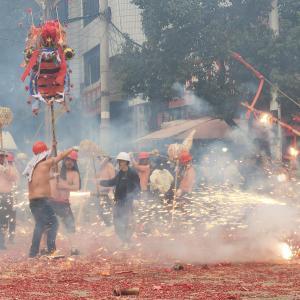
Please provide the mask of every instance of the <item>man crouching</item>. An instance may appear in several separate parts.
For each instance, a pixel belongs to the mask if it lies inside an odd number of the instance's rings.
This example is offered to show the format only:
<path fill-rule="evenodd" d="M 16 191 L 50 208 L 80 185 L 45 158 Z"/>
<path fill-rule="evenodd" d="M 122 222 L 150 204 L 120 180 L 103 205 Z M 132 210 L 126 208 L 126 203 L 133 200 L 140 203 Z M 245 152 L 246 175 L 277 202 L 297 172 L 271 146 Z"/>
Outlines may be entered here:
<path fill-rule="evenodd" d="M 33 234 L 32 243 L 30 250 L 29 257 L 36 257 L 39 253 L 40 242 L 43 234 L 45 232 L 47 236 L 47 246 L 49 254 L 53 253 L 56 249 L 56 238 L 58 226 L 58 221 L 49 201 L 51 196 L 50 181 L 50 174 L 51 168 L 70 154 L 73 149 L 70 149 L 58 154 L 57 157 L 50 157 L 51 153 L 46 144 L 42 142 L 37 142 L 33 145 L 33 149 L 34 156 L 27 166 L 23 174 L 27 176 L 29 193 L 30 208 L 35 220 L 35 226 Z"/>

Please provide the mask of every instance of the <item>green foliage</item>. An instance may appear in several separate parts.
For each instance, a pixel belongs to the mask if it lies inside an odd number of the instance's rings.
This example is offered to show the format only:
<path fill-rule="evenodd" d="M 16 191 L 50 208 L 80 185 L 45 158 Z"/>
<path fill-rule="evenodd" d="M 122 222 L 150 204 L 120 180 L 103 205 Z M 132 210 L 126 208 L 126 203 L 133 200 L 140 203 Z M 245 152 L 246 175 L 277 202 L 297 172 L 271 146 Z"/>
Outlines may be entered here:
<path fill-rule="evenodd" d="M 246 99 L 251 100 L 255 92 L 255 88 L 250 91 L 245 86 L 252 84 L 258 85 L 258 80 L 243 66 L 231 58 L 230 51 L 238 52 L 258 70 L 295 96 L 299 93 L 298 82 L 300 33 L 300 3 L 296 0 L 279 0 L 280 18 L 280 37 L 275 40 L 273 34 L 268 25 L 268 17 L 271 10 L 271 0 L 222 0 L 163 0 L 132 0 L 142 11 L 143 26 L 147 40 L 140 49 L 127 43 L 124 47 L 123 53 L 119 58 L 117 71 L 123 83 L 123 90 L 129 94 L 143 93 L 156 103 L 170 99 L 173 95 L 172 87 L 176 81 L 183 84 L 194 75 L 198 78 L 198 82 L 194 83 L 193 88 L 196 95 L 204 99 L 212 105 L 216 115 L 224 117 L 232 117 L 239 108 L 238 102 Z M 270 102 L 269 89 L 265 88 L 261 103 Z M 220 68 L 216 72 L 216 65 Z"/>

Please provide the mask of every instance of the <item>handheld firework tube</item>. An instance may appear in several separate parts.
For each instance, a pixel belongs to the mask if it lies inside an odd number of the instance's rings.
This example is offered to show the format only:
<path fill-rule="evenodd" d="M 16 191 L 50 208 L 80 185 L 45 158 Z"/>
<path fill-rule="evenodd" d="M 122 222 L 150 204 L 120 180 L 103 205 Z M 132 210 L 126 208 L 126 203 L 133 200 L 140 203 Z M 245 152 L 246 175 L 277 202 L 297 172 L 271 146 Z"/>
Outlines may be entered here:
<path fill-rule="evenodd" d="M 131 288 L 125 289 L 115 288 L 113 291 L 114 296 L 126 296 L 135 295 L 139 295 L 139 288 Z"/>
<path fill-rule="evenodd" d="M 64 29 L 58 20 L 47 21 L 40 27 L 32 26 L 28 34 L 25 51 L 25 61 L 24 65 L 25 69 L 21 79 L 23 82 L 30 75 L 29 86 L 28 88 L 30 95 L 28 102 L 32 104 L 32 110 L 34 114 L 38 114 L 40 102 L 50 103 L 54 101 L 61 103 L 67 108 L 65 99 L 69 94 L 71 86 L 69 76 L 70 78 L 70 71 L 66 61 L 70 59 L 74 56 L 74 50 L 66 46 L 66 35 Z"/>
<path fill-rule="evenodd" d="M 239 53 L 233 52 L 232 51 L 231 55 L 233 58 L 242 64 L 256 76 L 259 80 L 259 85 L 256 93 L 246 114 L 246 118 L 249 119 L 250 117 L 250 115 L 256 104 L 262 92 L 263 87 L 265 82 L 265 80 L 264 76 L 246 61 Z"/>
<path fill-rule="evenodd" d="M 273 123 L 277 123 L 282 127 L 290 131 L 294 134 L 298 136 L 300 136 L 300 131 L 299 131 L 291 126 L 284 122 L 283 122 L 275 117 L 271 115 L 270 116 L 271 122 Z M 241 103 L 241 105 L 245 107 L 253 112 L 254 112 L 259 115 L 265 114 L 265 112 L 252 108 L 248 103 Z"/>
<path fill-rule="evenodd" d="M 297 136 L 300 136 L 300 131 L 299 131 L 291 126 L 275 117 L 270 114 L 269 116 L 268 114 L 268 118 L 270 118 L 270 122 L 279 124 L 281 127 L 289 131 L 294 134 L 295 138 Z M 262 115 L 267 113 L 264 112 L 253 108 L 247 103 L 242 103 L 240 104 L 250 110 L 257 115 Z M 295 139 L 294 140 L 294 147 L 290 148 L 291 149 L 289 150 L 294 149 L 297 154 L 295 155 L 294 155 L 292 154 L 290 159 L 295 159 L 295 156 L 297 157 L 299 153 L 295 146 Z"/>

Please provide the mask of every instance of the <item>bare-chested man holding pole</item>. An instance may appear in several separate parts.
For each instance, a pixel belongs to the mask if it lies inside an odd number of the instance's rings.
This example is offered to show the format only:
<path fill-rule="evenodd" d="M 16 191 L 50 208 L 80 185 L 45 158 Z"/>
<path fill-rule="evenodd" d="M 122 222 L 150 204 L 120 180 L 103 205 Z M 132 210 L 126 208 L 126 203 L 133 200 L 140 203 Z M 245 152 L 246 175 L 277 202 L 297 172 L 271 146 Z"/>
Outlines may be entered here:
<path fill-rule="evenodd" d="M 51 196 L 50 181 L 51 177 L 50 172 L 53 167 L 70 154 L 73 149 L 70 149 L 60 153 L 55 157 L 51 157 L 51 152 L 45 143 L 41 142 L 36 142 L 33 146 L 33 152 L 35 155 L 31 161 L 28 164 L 23 174 L 27 176 L 28 181 L 30 208 L 35 220 L 35 225 L 29 257 L 36 257 L 39 253 L 40 242 L 44 231 L 47 235 L 47 246 L 49 254 L 53 253 L 56 249 L 56 238 L 58 226 L 57 218 L 49 202 Z"/>

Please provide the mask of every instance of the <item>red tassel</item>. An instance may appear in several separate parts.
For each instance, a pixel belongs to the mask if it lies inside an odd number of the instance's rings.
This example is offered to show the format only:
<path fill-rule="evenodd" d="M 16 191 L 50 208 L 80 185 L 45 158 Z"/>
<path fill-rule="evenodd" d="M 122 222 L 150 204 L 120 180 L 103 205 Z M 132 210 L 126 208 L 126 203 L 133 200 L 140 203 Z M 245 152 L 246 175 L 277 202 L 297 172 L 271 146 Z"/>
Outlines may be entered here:
<path fill-rule="evenodd" d="M 62 47 L 59 46 L 58 51 L 61 59 L 61 63 L 60 70 L 57 76 L 56 81 L 59 85 L 64 85 L 64 82 L 67 71 L 67 66 L 63 50 L 62 51 Z"/>
<path fill-rule="evenodd" d="M 37 62 L 37 61 L 39 54 L 39 50 L 35 50 L 33 53 L 31 58 L 24 72 L 21 77 L 21 80 L 24 81 L 25 81 L 25 80 L 30 73 L 32 69 Z"/>

